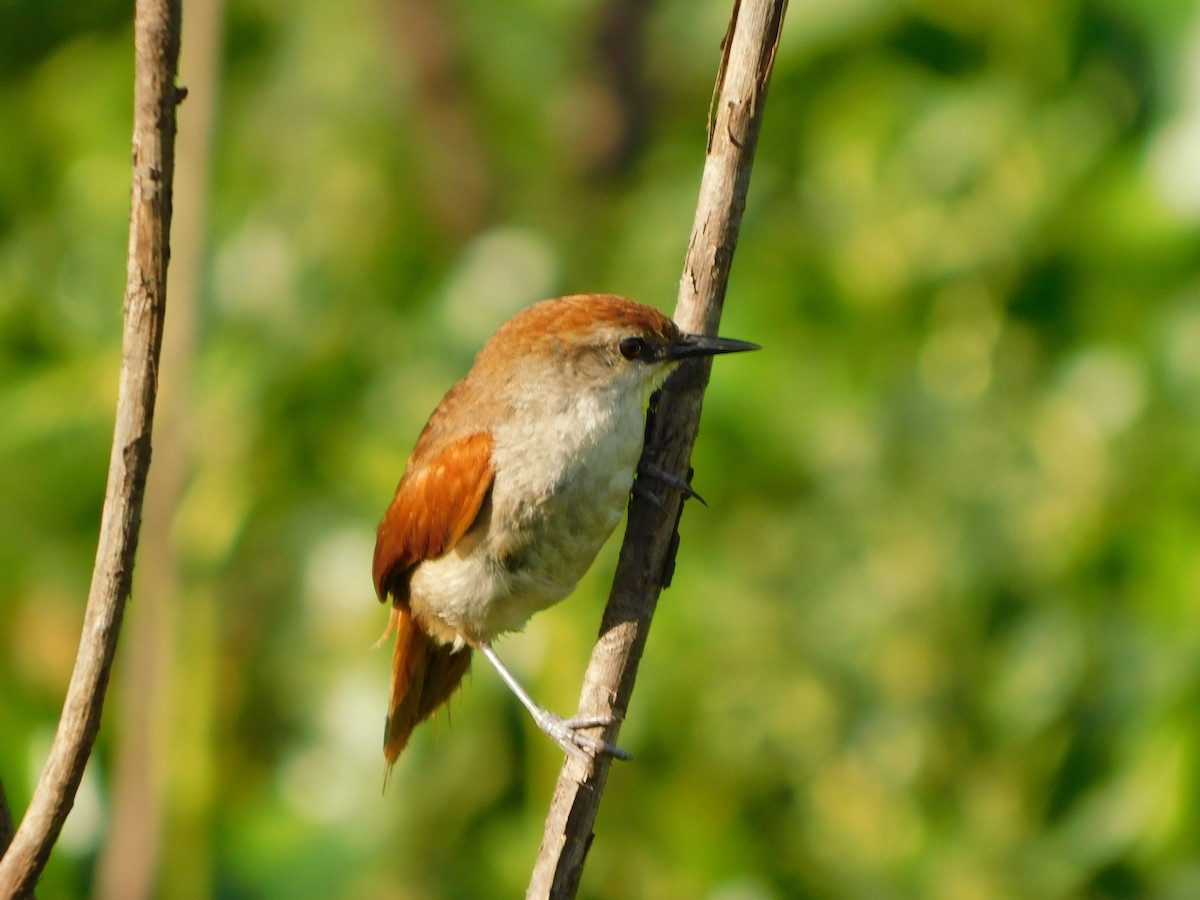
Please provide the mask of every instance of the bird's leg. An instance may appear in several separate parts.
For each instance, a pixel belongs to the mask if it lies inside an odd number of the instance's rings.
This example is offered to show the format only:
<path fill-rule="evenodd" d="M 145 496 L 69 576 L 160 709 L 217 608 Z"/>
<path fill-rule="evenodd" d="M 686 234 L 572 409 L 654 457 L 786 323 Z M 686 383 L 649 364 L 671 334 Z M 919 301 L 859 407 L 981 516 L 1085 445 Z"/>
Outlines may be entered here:
<path fill-rule="evenodd" d="M 627 752 L 602 740 L 581 733 L 581 729 L 611 725 L 617 718 L 611 714 L 605 714 L 564 718 L 538 705 L 523 688 L 495 652 L 489 643 L 482 643 L 478 648 L 495 669 L 506 684 L 530 713 L 538 727 L 565 751 L 590 765 L 596 754 L 603 752 L 623 760 L 628 760 L 632 758 Z"/>

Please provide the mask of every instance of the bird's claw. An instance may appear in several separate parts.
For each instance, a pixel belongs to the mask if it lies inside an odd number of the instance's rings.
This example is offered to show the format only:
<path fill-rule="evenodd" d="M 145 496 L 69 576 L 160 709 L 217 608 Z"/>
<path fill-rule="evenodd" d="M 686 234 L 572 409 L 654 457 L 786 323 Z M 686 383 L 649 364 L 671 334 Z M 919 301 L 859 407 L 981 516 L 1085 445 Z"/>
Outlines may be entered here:
<path fill-rule="evenodd" d="M 612 714 L 578 715 L 568 719 L 541 708 L 534 718 L 539 728 L 566 752 L 589 766 L 601 752 L 622 760 L 632 760 L 632 755 L 622 749 L 601 739 L 582 733 L 584 729 L 607 726 L 618 722 L 618 717 Z"/>
<path fill-rule="evenodd" d="M 670 472 L 653 462 L 643 459 L 638 465 L 638 474 L 655 479 L 677 489 L 687 497 L 694 498 L 704 506 L 708 505 L 704 499 L 692 486 L 689 481 Z M 646 490 L 642 495 L 651 499 L 662 509 L 662 504 Z M 635 490 L 637 490 L 637 485 L 635 481 Z"/>
<path fill-rule="evenodd" d="M 654 494 L 655 493 L 639 481 L 634 482 L 632 490 L 636 494 L 654 505 L 664 513 L 668 512 L 666 505 Z"/>

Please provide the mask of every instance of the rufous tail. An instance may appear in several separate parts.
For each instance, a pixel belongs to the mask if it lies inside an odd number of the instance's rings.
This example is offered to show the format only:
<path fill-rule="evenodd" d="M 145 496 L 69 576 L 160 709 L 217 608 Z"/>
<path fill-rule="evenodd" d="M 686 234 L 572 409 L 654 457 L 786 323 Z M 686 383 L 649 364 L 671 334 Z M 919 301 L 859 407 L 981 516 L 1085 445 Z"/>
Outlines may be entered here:
<path fill-rule="evenodd" d="M 384 751 L 389 769 L 407 744 L 415 727 L 444 703 L 458 686 L 469 667 L 471 652 L 465 647 L 455 651 L 453 645 L 437 643 L 424 631 L 406 606 L 393 606 L 387 632 L 396 631 L 389 711 L 385 728 Z"/>

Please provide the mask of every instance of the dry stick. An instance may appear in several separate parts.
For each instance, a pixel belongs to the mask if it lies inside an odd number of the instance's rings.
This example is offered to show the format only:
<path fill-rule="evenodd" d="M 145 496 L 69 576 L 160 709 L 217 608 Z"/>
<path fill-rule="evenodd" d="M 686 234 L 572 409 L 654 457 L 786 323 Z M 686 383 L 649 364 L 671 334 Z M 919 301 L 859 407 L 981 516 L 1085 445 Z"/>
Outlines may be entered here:
<path fill-rule="evenodd" d="M 739 0 L 734 9 L 717 78 L 706 159 L 697 210 L 674 318 L 686 332 L 716 333 L 746 197 L 769 77 L 783 22 L 786 0 Z M 655 481 L 642 482 L 659 499 L 660 506 L 635 494 L 612 590 L 584 682 L 579 709 L 581 715 L 612 713 L 625 715 L 658 594 L 670 579 L 677 539 L 676 527 L 682 502 L 678 492 Z M 546 821 L 542 845 L 527 893 L 527 900 L 575 897 L 611 759 L 600 755 L 591 769 L 569 756 L 561 772 Z M 686 476 L 699 421 L 703 392 L 708 380 L 709 360 L 685 364 L 667 383 L 647 422 L 647 455 L 668 472 Z M 610 727 L 604 738 L 615 743 L 619 724 Z"/>
<path fill-rule="evenodd" d="M 193 753 L 176 751 L 180 743 L 195 747 L 190 741 L 179 741 L 181 730 L 191 735 L 198 721 L 193 698 L 205 696 L 205 686 L 179 686 L 179 666 L 186 653 L 182 633 L 196 634 L 197 604 L 187 602 L 182 592 L 179 559 L 171 528 L 192 460 L 185 427 L 189 376 L 193 359 L 208 196 L 210 147 L 217 91 L 223 4 L 218 0 L 183 5 L 181 26 L 182 44 L 179 76 L 190 90 L 187 102 L 179 107 L 171 241 L 171 262 L 167 285 L 172 314 L 164 323 L 154 436 L 154 471 L 147 484 L 138 562 L 133 585 L 137 614 L 126 622 L 116 666 L 121 675 L 107 725 L 113 735 L 108 760 L 109 807 L 103 845 L 97 858 L 91 891 L 94 900 L 136 900 L 153 896 L 159 867 L 171 841 L 179 841 L 179 820 L 168 822 L 167 807 Z M 200 883 L 190 883 L 194 896 L 208 893 Z M 189 800 L 197 799 L 189 781 Z"/>
<path fill-rule="evenodd" d="M 99 727 L 105 691 L 130 586 L 151 449 L 150 441 L 165 304 L 174 161 L 175 117 L 179 97 L 175 84 L 180 36 L 180 0 L 137 0 L 135 18 L 135 63 L 132 200 L 124 313 L 123 355 L 109 473 L 94 570 L 78 653 L 55 739 L 28 809 L 0 865 L 0 898 L 12 898 L 32 891 L 72 805 Z"/>

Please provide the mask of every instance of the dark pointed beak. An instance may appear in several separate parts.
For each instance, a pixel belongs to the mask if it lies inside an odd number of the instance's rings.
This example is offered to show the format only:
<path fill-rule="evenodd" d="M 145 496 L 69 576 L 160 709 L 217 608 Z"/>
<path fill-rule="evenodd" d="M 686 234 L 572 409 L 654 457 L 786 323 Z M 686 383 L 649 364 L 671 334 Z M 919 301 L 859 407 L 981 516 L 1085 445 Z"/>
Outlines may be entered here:
<path fill-rule="evenodd" d="M 756 350 L 760 349 L 759 345 L 753 343 L 707 335 L 683 334 L 672 344 L 665 349 L 665 357 L 669 360 L 677 360 L 698 356 L 707 356 Z"/>

